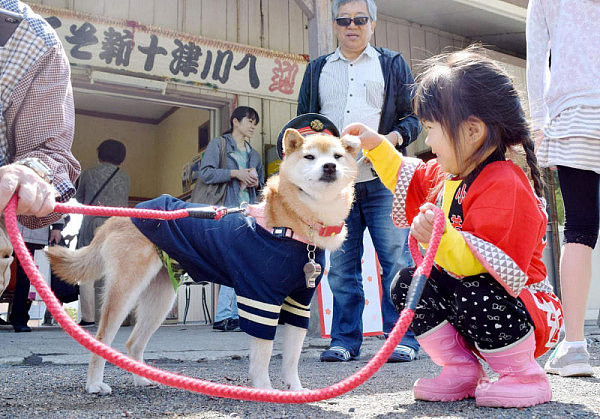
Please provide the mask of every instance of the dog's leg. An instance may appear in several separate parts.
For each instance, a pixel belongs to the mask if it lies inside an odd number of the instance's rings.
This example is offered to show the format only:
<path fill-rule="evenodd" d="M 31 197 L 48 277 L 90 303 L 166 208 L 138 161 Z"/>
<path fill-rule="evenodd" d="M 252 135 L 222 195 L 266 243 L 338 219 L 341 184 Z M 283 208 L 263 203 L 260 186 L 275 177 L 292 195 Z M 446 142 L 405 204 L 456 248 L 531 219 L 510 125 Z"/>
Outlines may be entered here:
<path fill-rule="evenodd" d="M 96 338 L 110 346 L 122 323 L 133 308 L 138 298 L 162 266 L 158 257 L 148 260 L 136 259 L 137 254 L 130 252 L 133 259 L 112 267 L 107 274 L 105 280 L 106 291 L 104 295 L 99 326 Z M 92 354 L 88 370 L 86 389 L 88 393 L 111 394 L 111 388 L 103 382 L 105 360 L 97 355 Z"/>
<path fill-rule="evenodd" d="M 269 373 L 269 365 L 272 353 L 273 345 L 273 341 L 271 340 L 262 339 L 251 336 L 250 349 L 250 361 L 249 372 L 252 384 L 253 387 L 263 389 L 272 389 Z"/>
<path fill-rule="evenodd" d="M 143 362 L 143 356 L 145 348 L 150 338 L 162 323 L 172 306 L 176 295 L 172 284 L 165 268 L 162 268 L 142 294 L 136 307 L 136 321 L 135 326 L 126 344 L 129 356 L 138 361 Z M 150 385 L 152 382 L 144 377 L 133 374 L 134 386 L 143 386 Z"/>
<path fill-rule="evenodd" d="M 282 374 L 285 387 L 290 390 L 296 391 L 307 390 L 301 386 L 298 371 L 298 365 L 300 356 L 307 330 L 303 328 L 297 327 L 286 323 L 284 326 L 283 353 L 282 362 Z"/>

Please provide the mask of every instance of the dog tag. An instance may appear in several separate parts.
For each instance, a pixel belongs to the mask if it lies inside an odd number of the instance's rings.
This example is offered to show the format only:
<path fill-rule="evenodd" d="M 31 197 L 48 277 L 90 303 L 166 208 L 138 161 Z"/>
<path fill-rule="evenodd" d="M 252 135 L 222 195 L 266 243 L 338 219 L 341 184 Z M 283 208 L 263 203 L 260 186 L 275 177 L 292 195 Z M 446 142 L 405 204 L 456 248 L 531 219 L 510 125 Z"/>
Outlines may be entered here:
<path fill-rule="evenodd" d="M 320 275 L 322 270 L 321 265 L 311 260 L 304 265 L 303 270 L 305 274 L 306 284 L 307 288 L 315 288 L 316 284 L 316 278 Z"/>

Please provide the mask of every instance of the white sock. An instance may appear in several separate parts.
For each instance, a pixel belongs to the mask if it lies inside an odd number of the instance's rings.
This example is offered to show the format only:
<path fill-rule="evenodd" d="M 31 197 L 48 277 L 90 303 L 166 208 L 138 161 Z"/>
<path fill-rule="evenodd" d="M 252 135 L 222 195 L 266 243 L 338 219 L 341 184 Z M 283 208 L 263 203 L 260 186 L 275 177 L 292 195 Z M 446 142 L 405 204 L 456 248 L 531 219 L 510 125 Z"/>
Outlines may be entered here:
<path fill-rule="evenodd" d="M 558 351 L 557 355 L 562 355 L 567 353 L 570 348 L 584 348 L 587 352 L 587 342 L 586 340 L 569 342 L 570 341 L 563 340 L 559 345 Z"/>

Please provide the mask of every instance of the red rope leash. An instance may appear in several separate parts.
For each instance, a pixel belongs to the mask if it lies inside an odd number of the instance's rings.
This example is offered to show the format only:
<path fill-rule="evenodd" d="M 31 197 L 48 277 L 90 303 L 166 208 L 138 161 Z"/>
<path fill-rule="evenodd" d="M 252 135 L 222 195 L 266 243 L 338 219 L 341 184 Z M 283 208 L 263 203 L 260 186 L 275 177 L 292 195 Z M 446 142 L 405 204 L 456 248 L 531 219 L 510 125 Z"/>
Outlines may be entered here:
<path fill-rule="evenodd" d="M 344 380 L 325 388 L 298 392 L 256 389 L 247 387 L 218 384 L 163 371 L 134 360 L 95 339 L 76 324 L 64 310 L 39 272 L 24 243 L 18 228 L 16 215 L 17 197 L 13 196 L 5 210 L 5 224 L 15 252 L 31 282 L 39 293 L 53 317 L 70 336 L 87 349 L 125 370 L 162 384 L 212 396 L 237 399 L 281 403 L 307 403 L 336 397 L 357 387 L 371 377 L 387 360 L 407 330 L 414 315 L 414 309 L 406 308 L 401 312 L 399 319 L 380 350 L 363 368 Z M 123 215 L 133 217 L 140 217 L 173 219 L 189 216 L 189 210 L 185 216 L 178 211 L 171 212 L 135 209 L 111 208 L 80 206 L 71 206 L 58 203 L 54 209 L 58 212 L 68 211 L 96 215 Z M 439 209 L 434 226 L 434 231 L 425 260 L 433 260 L 444 226 L 444 215 Z M 417 278 L 416 271 L 411 286 L 416 282 L 423 281 L 423 275 Z M 410 237 L 411 241 L 416 245 L 414 238 Z"/>
<path fill-rule="evenodd" d="M 149 209 L 127 208 L 99 206 L 81 205 L 72 205 L 61 203 L 56 203 L 53 211 L 65 214 L 73 213 L 96 216 L 123 216 L 137 218 L 147 218 L 154 219 L 171 220 L 188 217 L 211 219 L 218 220 L 227 214 L 233 212 L 238 212 L 242 209 L 230 210 L 224 207 L 205 206 L 203 207 L 195 207 L 170 211 L 153 210 Z"/>

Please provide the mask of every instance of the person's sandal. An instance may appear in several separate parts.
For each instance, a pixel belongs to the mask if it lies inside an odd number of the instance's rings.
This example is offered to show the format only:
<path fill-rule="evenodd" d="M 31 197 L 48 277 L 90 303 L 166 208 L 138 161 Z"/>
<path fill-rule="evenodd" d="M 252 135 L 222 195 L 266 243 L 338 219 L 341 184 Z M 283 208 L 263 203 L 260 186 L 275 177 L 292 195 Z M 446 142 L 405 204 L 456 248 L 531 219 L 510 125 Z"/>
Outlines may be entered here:
<path fill-rule="evenodd" d="M 410 362 L 416 359 L 417 355 L 416 351 L 413 348 L 398 344 L 394 350 L 387 361 L 387 362 L 391 363 L 406 362 Z"/>
<path fill-rule="evenodd" d="M 346 362 L 352 360 L 356 360 L 360 358 L 359 355 L 353 357 L 348 350 L 342 347 L 338 346 L 334 346 L 325 351 L 321 353 L 320 358 L 320 362 Z"/>

